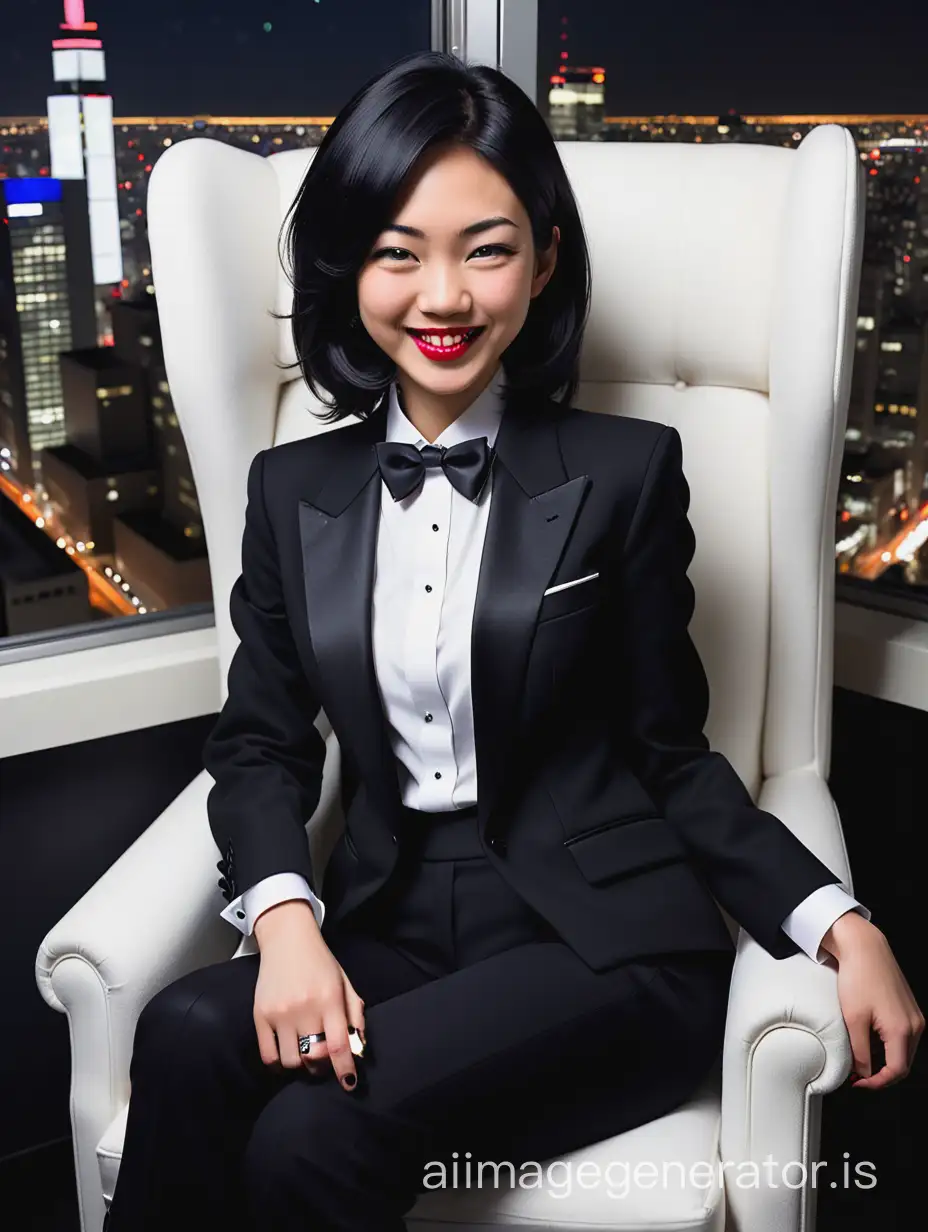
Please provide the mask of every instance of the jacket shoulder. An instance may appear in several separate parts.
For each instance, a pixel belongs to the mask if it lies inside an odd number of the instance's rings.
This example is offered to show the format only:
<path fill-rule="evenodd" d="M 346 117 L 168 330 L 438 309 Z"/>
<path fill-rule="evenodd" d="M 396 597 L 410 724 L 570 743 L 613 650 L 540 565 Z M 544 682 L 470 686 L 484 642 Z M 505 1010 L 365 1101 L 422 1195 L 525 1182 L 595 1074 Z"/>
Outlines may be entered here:
<path fill-rule="evenodd" d="M 357 436 L 364 427 L 364 423 L 360 421 L 347 424 L 338 424 L 300 438 L 267 447 L 265 462 L 268 474 L 273 477 L 288 474 L 295 469 L 305 476 L 318 470 L 321 475 L 343 451 L 355 443 Z"/>
<path fill-rule="evenodd" d="M 591 411 L 577 406 L 573 406 L 563 411 L 559 426 L 559 436 L 565 453 L 580 453 L 587 467 L 595 467 L 600 460 L 605 467 L 613 470 L 618 460 L 626 474 L 644 473 L 659 439 L 669 426 L 672 432 L 677 431 L 663 422 L 608 412 Z"/>
<path fill-rule="evenodd" d="M 562 412 L 562 426 L 564 431 L 581 434 L 591 440 L 612 444 L 618 439 L 633 446 L 653 447 L 660 436 L 669 425 L 659 421 L 606 411 L 594 411 L 577 406 L 572 406 Z"/>

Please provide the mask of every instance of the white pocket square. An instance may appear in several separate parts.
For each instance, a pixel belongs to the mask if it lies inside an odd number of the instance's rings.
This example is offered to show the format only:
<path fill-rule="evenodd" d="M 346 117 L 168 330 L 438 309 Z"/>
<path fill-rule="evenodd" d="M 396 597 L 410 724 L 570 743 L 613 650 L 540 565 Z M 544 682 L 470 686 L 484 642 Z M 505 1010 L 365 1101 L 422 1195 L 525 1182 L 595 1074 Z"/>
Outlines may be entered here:
<path fill-rule="evenodd" d="M 578 579 L 556 585 L 548 589 L 544 592 L 544 596 L 548 595 L 593 579 L 599 576 L 599 572 L 597 572 Z"/>

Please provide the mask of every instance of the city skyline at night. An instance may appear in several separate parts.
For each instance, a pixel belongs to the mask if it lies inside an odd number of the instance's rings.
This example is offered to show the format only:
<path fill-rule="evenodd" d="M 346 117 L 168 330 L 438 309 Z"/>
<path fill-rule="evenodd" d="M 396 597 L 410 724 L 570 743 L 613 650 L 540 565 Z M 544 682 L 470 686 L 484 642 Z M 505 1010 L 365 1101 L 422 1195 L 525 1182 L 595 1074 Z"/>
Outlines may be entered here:
<path fill-rule="evenodd" d="M 539 83 L 545 80 L 555 59 L 562 15 L 569 16 L 572 61 L 603 64 L 607 70 L 606 111 L 613 115 L 702 114 L 926 114 L 928 90 L 923 77 L 885 49 L 902 37 L 915 47 L 928 43 L 928 8 L 909 0 L 894 4 L 888 40 L 868 9 L 827 0 L 810 7 L 794 1 L 753 8 L 747 22 L 743 6 L 724 0 L 708 9 L 675 3 L 656 9 L 635 5 L 619 13 L 596 0 L 540 0 L 538 42 Z M 391 6 L 323 0 L 295 7 L 280 0 L 229 0 L 222 7 L 196 10 L 182 0 L 162 0 L 152 8 L 92 0 L 86 15 L 98 23 L 108 51 L 108 83 L 118 115 L 331 115 L 386 62 L 429 43 L 429 0 L 407 0 Z M 20 0 L 0 52 L 0 115 L 36 115 L 43 111 L 48 82 L 48 49 L 62 19 L 58 0 Z"/>
<path fill-rule="evenodd" d="M 176 29 L 178 72 L 154 78 L 147 95 L 158 107 L 133 111 L 146 92 L 124 75 L 136 52 L 124 43 L 131 15 L 103 0 L 48 2 L 36 39 L 43 56 L 38 104 L 32 112 L 0 107 L 0 190 L 10 243 L 0 246 L 0 336 L 0 494 L 15 505 L 23 556 L 56 544 L 69 575 L 82 574 L 70 619 L 77 623 L 210 601 L 210 578 L 196 488 L 160 345 L 157 298 L 148 239 L 148 183 L 158 159 L 177 142 L 205 136 L 264 157 L 319 144 L 338 107 L 263 112 L 256 104 L 274 99 L 262 85 L 264 42 L 235 94 L 214 81 L 198 111 L 173 108 L 182 98 L 185 57 L 204 29 L 192 19 Z M 557 141 L 747 143 L 796 148 L 818 124 L 842 124 L 854 139 L 867 175 L 868 229 L 858 320 L 857 358 L 846 433 L 846 457 L 835 530 L 837 570 L 861 581 L 898 582 L 928 591 L 928 501 L 928 360 L 928 205 L 920 184 L 928 177 L 925 155 L 928 125 L 921 111 L 835 109 L 854 92 L 833 99 L 826 110 L 656 110 L 622 109 L 645 98 L 624 72 L 632 26 L 622 49 L 590 42 L 603 11 L 541 0 L 536 101 Z M 107 123 L 98 126 L 96 146 L 113 163 L 116 247 L 122 275 L 91 277 L 86 267 L 102 229 L 88 224 L 94 204 L 82 182 L 87 152 L 73 136 L 87 131 L 87 113 L 106 104 Z M 390 26 L 397 43 L 380 46 L 369 63 L 360 52 L 341 81 L 344 97 L 392 60 L 430 44 L 428 21 L 421 28 Z M 359 32 L 337 31 L 339 9 L 322 0 L 301 17 L 333 51 L 317 63 L 328 66 Z M 221 25 L 209 18 L 210 55 L 240 64 L 226 41 L 245 5 L 230 4 Z M 177 19 L 174 0 L 164 0 L 144 35 L 153 64 L 168 54 L 157 42 Z M 47 589 L 46 600 L 18 610 L 31 630 L 61 623 Z M 336 102 L 322 71 L 303 101 Z M 59 217 L 42 196 L 57 184 L 69 209 Z M 781 103 L 811 101 L 817 93 L 782 87 Z M 675 84 L 667 102 L 708 98 Z M 262 32 L 270 39 L 281 28 L 271 4 Z M 37 4 L 26 4 L 18 39 L 35 19 Z M 431 6 L 417 0 L 402 11 L 426 19 Z"/>

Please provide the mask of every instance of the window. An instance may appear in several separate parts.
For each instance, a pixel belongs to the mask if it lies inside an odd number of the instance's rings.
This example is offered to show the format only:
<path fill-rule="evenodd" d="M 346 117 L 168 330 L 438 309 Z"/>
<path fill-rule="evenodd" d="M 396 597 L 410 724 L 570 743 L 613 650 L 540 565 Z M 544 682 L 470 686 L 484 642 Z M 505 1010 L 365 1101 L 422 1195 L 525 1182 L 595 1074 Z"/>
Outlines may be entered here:
<path fill-rule="evenodd" d="M 741 23 L 724 5 L 713 14 L 701 7 L 674 10 L 671 21 L 661 9 L 620 12 L 609 5 L 538 0 L 537 103 L 557 139 L 601 141 L 752 142 L 794 148 L 817 123 L 840 123 L 853 133 L 866 174 L 867 215 L 851 396 L 835 523 L 835 564 L 841 598 L 918 612 L 911 598 L 928 598 L 928 363 L 928 191 L 928 122 L 913 114 L 893 73 L 872 72 L 863 88 L 836 68 L 833 21 L 803 9 L 801 49 L 796 45 L 794 19 L 784 14 L 764 30 L 770 53 L 759 47 L 756 27 Z M 865 16 L 841 11 L 841 46 L 865 59 L 873 32 Z"/>
<path fill-rule="evenodd" d="M 0 54 L 6 98 L 16 113 L 0 120 L 0 312 L 0 647 L 56 638 L 57 649 L 74 648 L 88 630 L 148 621 L 150 628 L 182 609 L 212 622 L 208 558 L 196 490 L 162 355 L 147 235 L 147 185 L 157 160 L 172 144 L 194 137 L 211 137 L 263 155 L 317 143 L 332 117 L 362 82 L 401 56 L 432 44 L 431 0 L 385 5 L 366 0 L 271 4 L 244 18 L 243 11 L 163 0 L 155 23 L 141 6 L 108 6 L 104 22 L 89 0 L 49 17 L 48 6 L 26 6 L 17 19 L 17 39 Z"/>

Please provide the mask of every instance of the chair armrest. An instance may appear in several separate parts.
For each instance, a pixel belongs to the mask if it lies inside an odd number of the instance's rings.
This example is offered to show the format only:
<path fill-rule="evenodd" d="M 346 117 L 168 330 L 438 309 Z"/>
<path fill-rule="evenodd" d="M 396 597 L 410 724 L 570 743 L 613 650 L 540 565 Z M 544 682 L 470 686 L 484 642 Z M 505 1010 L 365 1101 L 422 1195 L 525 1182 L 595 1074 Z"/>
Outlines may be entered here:
<path fill-rule="evenodd" d="M 219 915 L 225 902 L 218 886 L 218 852 L 208 824 L 206 797 L 214 781 L 205 768 L 44 937 L 34 964 L 39 991 L 51 1007 L 68 1015 L 72 1052 L 70 1110 L 81 1227 L 93 1232 L 102 1224 L 104 1205 L 96 1145 L 130 1098 L 129 1071 L 136 1024 L 144 1005 L 162 988 L 192 970 L 232 958 L 235 952 L 248 953 L 250 941 Z M 319 805 L 307 828 L 311 848 L 318 850 L 321 869 L 343 822 L 339 798 L 341 756 L 337 740 L 326 720 L 322 729 L 329 747 Z"/>
<path fill-rule="evenodd" d="M 204 769 L 44 937 L 36 956 L 36 982 L 43 997 L 54 1009 L 68 1014 L 71 1043 L 71 1080 L 70 1107 L 77 1186 L 82 1228 L 97 1229 L 102 1221 L 103 1203 L 95 1145 L 129 1097 L 129 1068 L 137 1020 L 146 1003 L 161 988 L 194 968 L 230 958 L 241 935 L 218 915 L 222 904 L 216 869 L 217 852 L 208 826 L 205 799 L 212 779 Z"/>
<path fill-rule="evenodd" d="M 205 800 L 212 780 L 204 769 L 74 905 L 44 937 L 36 958 L 36 982 L 47 1004 L 72 1018 L 72 1078 L 80 1078 L 84 1058 L 109 1096 L 100 1133 L 128 1097 L 128 1073 L 135 1026 L 141 1010 L 158 990 L 192 969 L 231 957 L 240 934 L 218 916 L 223 902 L 215 866 L 219 855 L 208 827 Z"/>
<path fill-rule="evenodd" d="M 59 1012 L 70 1012 L 76 1007 L 71 993 L 81 994 L 76 968 L 88 968 L 110 1004 L 108 1034 L 112 1040 L 124 1015 L 133 1027 L 140 1011 L 155 992 L 191 969 L 232 956 L 237 935 L 219 916 L 223 901 L 217 882 L 215 843 L 208 827 L 205 800 L 212 780 L 205 770 L 194 779 L 44 937 L 36 959 L 36 981 L 45 1000 Z"/>
<path fill-rule="evenodd" d="M 777 961 L 742 930 L 733 972 L 724 1045 L 720 1155 L 726 1166 L 726 1200 L 733 1217 L 730 1227 L 758 1232 L 780 1232 L 784 1228 L 814 1229 L 816 1187 L 835 1179 L 821 1169 L 816 1180 L 814 1164 L 819 1151 L 821 1096 L 836 1089 L 851 1071 L 850 1043 L 837 996 L 837 972 L 833 963 L 816 964 L 803 952 Z"/>
<path fill-rule="evenodd" d="M 837 995 L 837 967 L 833 960 L 819 965 L 803 952 L 777 961 L 742 929 L 739 936 L 731 987 L 724 1045 L 720 1155 L 724 1164 L 730 1228 L 755 1232 L 780 1232 L 784 1228 L 814 1229 L 816 1188 L 836 1178 L 813 1166 L 819 1152 L 821 1096 L 836 1089 L 849 1074 L 852 1060 L 849 1039 Z M 757 804 L 775 814 L 841 878 L 845 889 L 851 890 L 846 854 L 836 808 L 824 781 L 815 770 L 804 770 L 766 780 Z"/>

